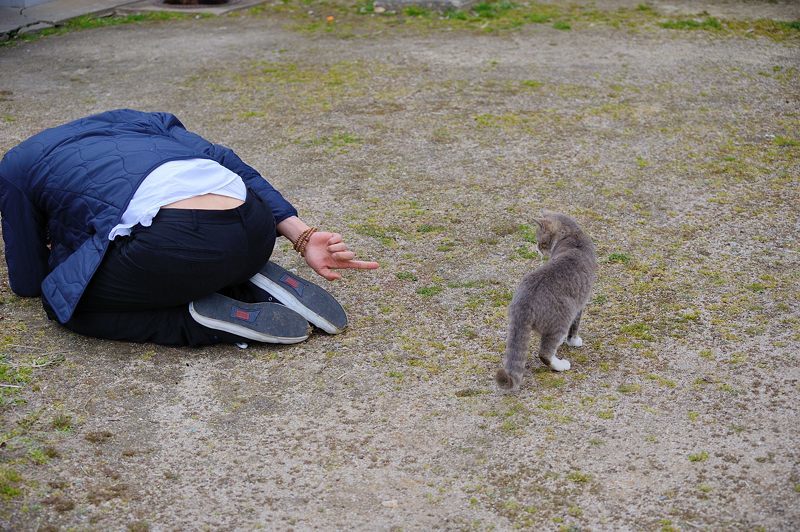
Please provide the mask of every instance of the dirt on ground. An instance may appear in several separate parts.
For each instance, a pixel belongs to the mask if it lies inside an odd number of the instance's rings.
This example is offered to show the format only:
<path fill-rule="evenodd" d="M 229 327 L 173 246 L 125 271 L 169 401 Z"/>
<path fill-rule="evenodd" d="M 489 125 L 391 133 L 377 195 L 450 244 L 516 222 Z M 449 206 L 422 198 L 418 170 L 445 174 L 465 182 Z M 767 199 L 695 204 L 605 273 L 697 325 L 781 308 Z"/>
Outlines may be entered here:
<path fill-rule="evenodd" d="M 800 525 L 798 348 L 800 344 L 800 13 L 796 2 L 618 2 L 497 5 L 442 17 L 429 12 L 375 13 L 372 6 L 288 1 L 225 17 L 132 23 L 55 35 L 0 48 L 0 153 L 42 129 L 93 113 L 121 107 L 174 112 L 190 130 L 231 147 L 291 200 L 309 223 L 341 232 L 360 257 L 381 261 L 377 272 L 349 272 L 336 284 L 319 280 L 349 311 L 350 328 L 336 337 L 318 331 L 306 342 L 291 346 L 176 348 L 105 341 L 77 336 L 47 319 L 38 300 L 16 297 L 7 287 L 4 259 L 0 298 L 0 527 L 9 530 L 349 529 L 796 530 Z M 492 378 L 504 351 L 508 304 L 518 280 L 539 263 L 531 225 L 543 208 L 574 215 L 599 248 L 599 277 L 582 323 L 583 348 L 560 347 L 573 369 L 564 373 L 549 372 L 531 353 L 531 371 L 518 394 L 498 394 Z M 315 276 L 285 241 L 278 244 L 273 260 L 310 279 Z"/>

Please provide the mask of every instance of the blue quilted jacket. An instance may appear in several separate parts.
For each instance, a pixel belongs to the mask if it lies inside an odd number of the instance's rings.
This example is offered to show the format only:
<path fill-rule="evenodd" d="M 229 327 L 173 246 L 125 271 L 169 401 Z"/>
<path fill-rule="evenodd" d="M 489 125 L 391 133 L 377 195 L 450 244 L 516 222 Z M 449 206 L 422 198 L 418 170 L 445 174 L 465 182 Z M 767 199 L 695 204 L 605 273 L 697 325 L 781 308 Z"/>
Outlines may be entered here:
<path fill-rule="evenodd" d="M 209 142 L 187 130 L 175 116 L 165 113 L 149 113 L 124 109 L 98 114 L 41 132 L 9 151 L 0 162 L 0 207 L 10 287 L 19 296 L 43 296 L 62 323 L 69 320 L 110 243 L 108 236 L 111 229 L 116 226 L 141 182 L 153 169 L 168 161 L 193 158 L 213 159 L 242 177 L 247 187 L 262 197 L 271 208 L 277 223 L 298 213 L 258 172 L 243 162 L 232 150 Z"/>

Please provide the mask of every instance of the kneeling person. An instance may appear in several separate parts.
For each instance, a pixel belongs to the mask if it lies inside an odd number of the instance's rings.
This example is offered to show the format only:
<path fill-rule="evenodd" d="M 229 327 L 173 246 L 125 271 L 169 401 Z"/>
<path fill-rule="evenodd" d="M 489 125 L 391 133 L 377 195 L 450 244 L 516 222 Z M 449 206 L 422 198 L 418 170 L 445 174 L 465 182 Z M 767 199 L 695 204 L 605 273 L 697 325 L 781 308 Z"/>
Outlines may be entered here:
<path fill-rule="evenodd" d="M 310 323 L 333 335 L 343 330 L 348 322 L 342 308 L 327 291 L 269 261 L 277 237 L 286 236 L 314 271 L 330 281 L 341 277 L 335 270 L 344 268 L 375 269 L 378 263 L 356 260 L 340 235 L 311 228 L 298 217 L 296 209 L 254 169 L 243 162 L 233 151 L 190 132 L 172 114 L 119 110 L 98 114 L 41 132 L 9 151 L 0 163 L 0 206 L 10 287 L 18 296 L 41 297 L 47 315 L 75 332 L 101 338 L 172 345 L 199 345 L 248 341 L 292 343 L 307 339 Z"/>

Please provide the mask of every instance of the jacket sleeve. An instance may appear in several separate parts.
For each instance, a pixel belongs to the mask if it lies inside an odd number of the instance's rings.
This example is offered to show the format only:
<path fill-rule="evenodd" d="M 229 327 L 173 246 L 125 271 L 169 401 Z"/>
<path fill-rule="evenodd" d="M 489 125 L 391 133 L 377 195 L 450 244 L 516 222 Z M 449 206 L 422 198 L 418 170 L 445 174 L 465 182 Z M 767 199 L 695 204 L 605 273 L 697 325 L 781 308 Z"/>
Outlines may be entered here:
<path fill-rule="evenodd" d="M 291 216 L 297 216 L 297 210 L 267 181 L 254 169 L 245 163 L 230 149 L 221 145 L 213 144 L 194 133 L 187 131 L 181 122 L 174 115 L 167 113 L 153 113 L 163 125 L 165 131 L 174 138 L 183 144 L 197 149 L 225 167 L 240 176 L 248 187 L 252 188 L 271 208 L 276 224 Z"/>
<path fill-rule="evenodd" d="M 30 201 L 24 193 L 0 174 L 0 209 L 2 216 L 3 239 L 5 244 L 5 256 L 8 268 L 9 285 L 15 294 L 25 297 L 34 297 L 41 295 L 41 283 L 48 273 L 48 264 L 49 250 L 47 246 L 46 227 L 46 218 Z"/>

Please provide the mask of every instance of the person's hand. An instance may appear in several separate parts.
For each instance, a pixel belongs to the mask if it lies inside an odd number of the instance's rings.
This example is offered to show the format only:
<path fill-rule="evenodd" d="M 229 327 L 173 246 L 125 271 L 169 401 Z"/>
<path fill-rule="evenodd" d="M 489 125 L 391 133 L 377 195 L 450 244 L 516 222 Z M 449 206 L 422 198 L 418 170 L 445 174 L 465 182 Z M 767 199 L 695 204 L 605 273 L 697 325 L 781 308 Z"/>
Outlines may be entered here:
<path fill-rule="evenodd" d="M 305 248 L 305 259 L 308 265 L 318 274 L 328 280 L 332 281 L 341 278 L 341 275 L 333 270 L 338 269 L 376 269 L 380 266 L 377 262 L 354 260 L 355 254 L 348 249 L 340 234 L 319 231 L 312 234 Z"/>

